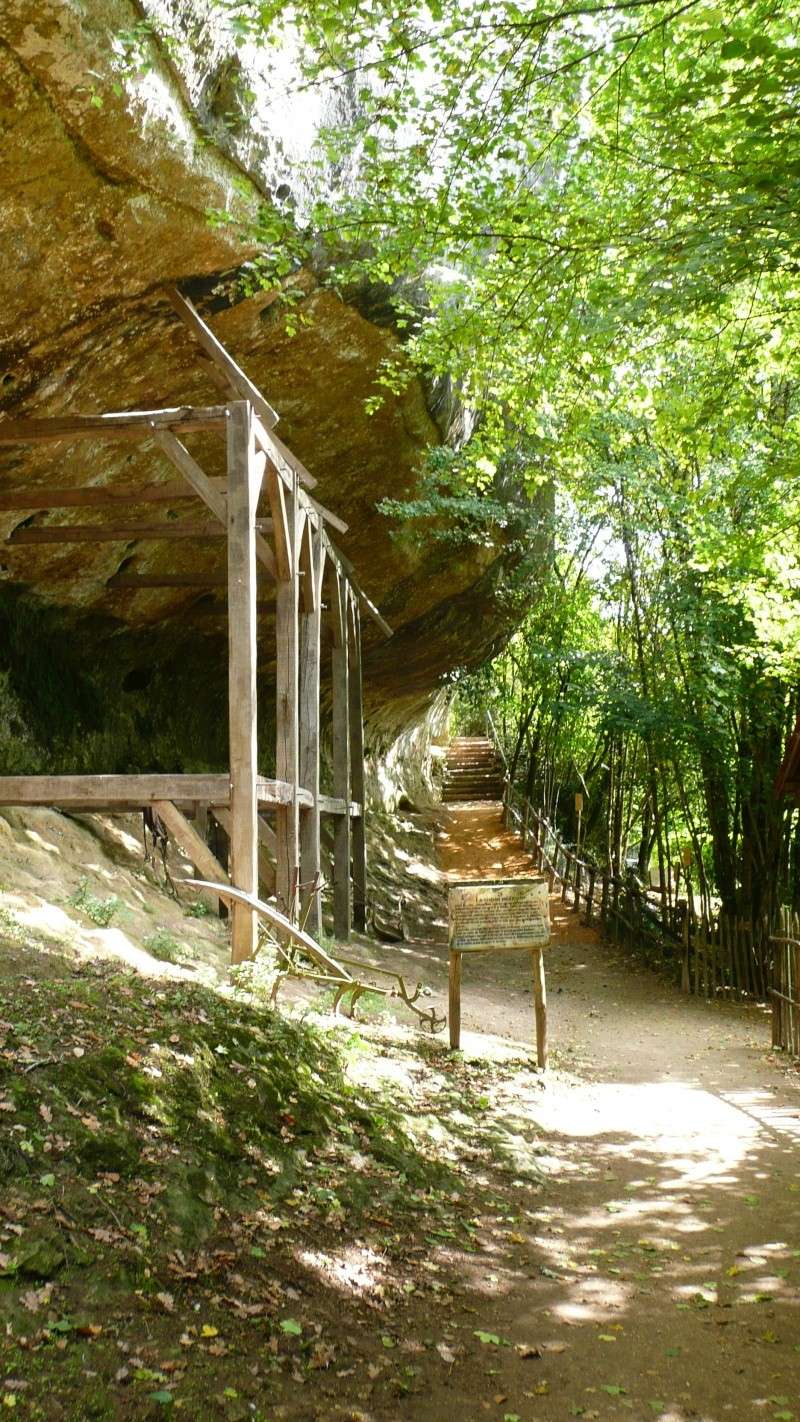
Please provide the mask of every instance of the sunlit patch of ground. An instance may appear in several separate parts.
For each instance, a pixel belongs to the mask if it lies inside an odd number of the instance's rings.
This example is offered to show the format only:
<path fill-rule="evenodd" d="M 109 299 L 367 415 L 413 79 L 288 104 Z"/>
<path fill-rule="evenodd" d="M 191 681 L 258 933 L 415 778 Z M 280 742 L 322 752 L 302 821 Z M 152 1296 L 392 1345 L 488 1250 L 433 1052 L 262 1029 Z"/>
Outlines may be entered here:
<path fill-rule="evenodd" d="M 180 890 L 180 901 L 165 891 L 165 879 L 160 859 L 155 867 L 144 862 L 140 816 L 68 816 L 42 807 L 22 810 L 0 809 L 0 912 L 7 930 L 42 947 L 71 951 L 77 958 L 90 961 L 105 959 L 156 977 L 216 983 L 227 973 L 229 951 L 227 930 L 209 904 L 198 899 L 186 888 Z M 172 846 L 167 864 L 176 885 L 193 872 L 191 865 Z"/>

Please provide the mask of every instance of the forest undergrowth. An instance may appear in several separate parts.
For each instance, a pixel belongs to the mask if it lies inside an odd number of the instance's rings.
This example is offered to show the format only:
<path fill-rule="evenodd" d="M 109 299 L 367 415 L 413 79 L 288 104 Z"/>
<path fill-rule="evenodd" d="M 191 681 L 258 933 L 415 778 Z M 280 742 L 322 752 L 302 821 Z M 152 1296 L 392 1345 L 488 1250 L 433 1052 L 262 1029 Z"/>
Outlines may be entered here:
<path fill-rule="evenodd" d="M 441 1039 L 352 1023 L 326 1029 L 284 1015 L 246 995 L 160 982 L 35 948 L 4 943 L 0 1003 L 0 1323 L 1 1406 L 20 1418 L 72 1421 L 160 1417 L 173 1410 L 193 1419 L 398 1416 L 406 1400 L 447 1378 L 457 1358 L 450 1320 L 458 1287 L 451 1256 L 477 1250 L 475 1237 L 488 1210 L 513 1231 L 515 1216 L 505 1197 L 512 1181 L 537 1183 L 535 1130 L 525 1138 L 494 1109 L 494 1084 L 513 1068 L 449 1057 Z M 472 1351 L 481 1353 L 481 1318 L 475 1315 Z"/>

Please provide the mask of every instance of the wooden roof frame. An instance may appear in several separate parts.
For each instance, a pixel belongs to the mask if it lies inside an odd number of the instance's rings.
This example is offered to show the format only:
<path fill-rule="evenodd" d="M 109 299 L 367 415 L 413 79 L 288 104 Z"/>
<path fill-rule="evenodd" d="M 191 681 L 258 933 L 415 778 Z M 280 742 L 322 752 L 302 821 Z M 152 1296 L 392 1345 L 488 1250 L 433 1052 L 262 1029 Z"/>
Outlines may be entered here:
<path fill-rule="evenodd" d="M 346 532 L 347 525 L 309 493 L 317 481 L 275 433 L 277 413 L 183 295 L 172 287 L 166 295 L 178 316 L 197 341 L 216 381 L 232 397 L 217 405 L 0 421 L 0 444 L 97 438 L 124 439 L 151 438 L 181 476 L 179 484 L 0 492 L 0 509 L 116 508 L 174 498 L 201 500 L 212 519 L 193 524 L 138 524 L 17 528 L 6 541 L 11 544 L 182 538 L 224 538 L 227 543 L 227 577 L 207 576 L 194 583 L 180 575 L 164 575 L 164 586 L 228 586 L 229 775 L 0 777 L 0 804 L 57 804 L 84 809 L 152 804 L 202 873 L 243 891 L 230 910 L 233 962 L 253 956 L 257 916 L 247 899 L 259 895 L 259 862 L 267 835 L 259 811 L 269 806 L 274 813 L 275 887 L 290 918 L 298 918 L 301 901 L 312 931 L 321 929 L 320 814 L 334 815 L 333 887 L 335 932 L 346 940 L 353 920 L 353 887 L 358 928 L 366 921 L 366 853 L 363 822 L 363 723 L 359 618 L 363 610 L 388 638 L 393 632 L 356 580 L 351 565 L 332 541 L 328 528 Z M 276 780 L 264 781 L 257 768 L 257 574 L 259 562 L 275 581 L 277 669 L 276 730 Z M 336 591 L 332 658 L 334 795 L 319 794 L 319 707 L 322 588 L 327 569 Z M 227 480 L 209 478 L 178 435 L 211 429 L 226 434 Z M 183 812 L 194 803 L 198 820 L 206 820 L 209 805 L 230 834 L 230 879 Z M 112 588 L 152 586 L 159 581 L 122 573 L 108 580 Z M 263 483 L 269 495 L 272 519 L 258 519 L 258 503 Z"/>

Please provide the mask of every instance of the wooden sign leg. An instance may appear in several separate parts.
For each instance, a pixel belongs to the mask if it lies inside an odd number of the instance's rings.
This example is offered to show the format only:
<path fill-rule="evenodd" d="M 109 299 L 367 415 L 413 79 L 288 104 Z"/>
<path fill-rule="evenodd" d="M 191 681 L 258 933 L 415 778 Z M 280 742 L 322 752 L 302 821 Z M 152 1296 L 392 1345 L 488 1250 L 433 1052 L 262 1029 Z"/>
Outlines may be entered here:
<path fill-rule="evenodd" d="M 547 1013 L 543 950 L 540 948 L 532 951 L 533 984 L 536 1034 L 537 1061 L 538 1067 L 544 1069 L 547 1065 Z"/>
<path fill-rule="evenodd" d="M 451 950 L 449 961 L 449 1026 L 450 1046 L 452 1050 L 458 1050 L 460 1046 L 461 1014 L 461 976 L 462 956 L 460 952 Z"/>

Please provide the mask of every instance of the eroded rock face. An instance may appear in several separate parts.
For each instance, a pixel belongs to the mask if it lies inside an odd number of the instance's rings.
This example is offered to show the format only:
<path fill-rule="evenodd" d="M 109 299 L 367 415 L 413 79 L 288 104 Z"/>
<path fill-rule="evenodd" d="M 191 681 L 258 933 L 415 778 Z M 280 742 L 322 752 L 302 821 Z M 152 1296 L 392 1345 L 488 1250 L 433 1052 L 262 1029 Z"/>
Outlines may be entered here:
<path fill-rule="evenodd" d="M 413 493 L 426 449 L 441 438 L 428 392 L 417 382 L 370 418 L 363 408 L 382 360 L 396 348 L 393 332 L 340 299 L 305 270 L 294 275 L 306 324 L 289 336 L 270 292 L 243 298 L 241 282 L 219 274 L 239 270 L 252 254 L 236 225 L 209 223 L 208 211 L 228 211 L 245 224 L 270 194 L 291 185 L 292 145 L 312 138 L 315 117 L 299 136 L 289 108 L 271 136 L 263 93 L 236 129 L 224 78 L 245 61 L 252 82 L 254 58 L 212 33 L 210 5 L 173 6 L 173 19 L 192 10 L 168 62 L 150 45 L 142 73 L 120 75 L 113 48 L 142 18 L 129 0 L 4 0 L 0 17 L 0 411 L 16 417 L 217 402 L 219 394 L 197 349 L 163 297 L 164 285 L 176 281 L 199 302 L 215 330 L 281 415 L 280 434 L 319 479 L 318 496 L 351 525 L 339 540 L 362 583 L 398 632 L 388 645 L 370 625 L 365 628 L 367 713 L 386 735 L 421 712 L 448 669 L 481 658 L 507 625 L 501 597 L 502 549 L 457 551 L 392 526 L 375 504 Z M 116 745 L 115 761 L 145 757 L 150 733 L 153 758 L 196 765 L 217 761 L 225 696 L 225 606 L 213 589 L 110 590 L 106 581 L 120 570 L 145 573 L 224 570 L 224 544 L 136 541 L 122 536 L 115 543 L 0 546 L 1 610 L 13 618 L 20 586 L 58 611 L 48 634 L 70 649 L 79 683 L 96 684 L 109 723 L 129 727 Z M 148 482 L 174 476 L 151 443 L 97 441 L 0 448 L 0 488 Z M 177 708 L 167 706 L 171 676 L 203 682 L 196 705 L 218 713 L 205 734 L 193 707 L 192 742 L 180 756 Z M 7 741 L 16 715 L 26 725 L 24 688 L 7 645 L 0 655 L 0 721 Z M 23 524 L 121 522 L 119 514 L 84 509 L 32 515 L 22 510 L 0 514 L 0 538 Z M 210 475 L 224 473 L 224 441 L 212 434 L 186 441 Z M 77 694 L 72 754 L 60 743 L 61 768 L 81 768 L 88 753 Z M 125 521 L 199 517 L 193 506 L 126 508 Z M 260 620 L 265 706 L 270 694 L 271 614 Z M 114 733 L 97 724 L 92 754 L 109 757 Z"/>

